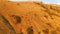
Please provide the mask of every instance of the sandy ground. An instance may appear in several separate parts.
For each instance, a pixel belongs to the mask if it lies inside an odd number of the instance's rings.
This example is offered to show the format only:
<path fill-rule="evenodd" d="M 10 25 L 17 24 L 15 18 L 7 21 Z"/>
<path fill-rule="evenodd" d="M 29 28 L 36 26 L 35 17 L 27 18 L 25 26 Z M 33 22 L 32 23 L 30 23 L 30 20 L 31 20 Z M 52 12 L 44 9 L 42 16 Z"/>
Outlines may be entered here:
<path fill-rule="evenodd" d="M 0 34 L 56 34 L 60 34 L 60 11 L 59 13 L 60 9 L 60 6 L 56 5 L 45 4 L 41 2 L 14 2 L 4 1 L 0 1 L 0 5 L 1 3 L 0 8 Z M 3 33 L 3 32 L 4 32 L 5 33 Z"/>

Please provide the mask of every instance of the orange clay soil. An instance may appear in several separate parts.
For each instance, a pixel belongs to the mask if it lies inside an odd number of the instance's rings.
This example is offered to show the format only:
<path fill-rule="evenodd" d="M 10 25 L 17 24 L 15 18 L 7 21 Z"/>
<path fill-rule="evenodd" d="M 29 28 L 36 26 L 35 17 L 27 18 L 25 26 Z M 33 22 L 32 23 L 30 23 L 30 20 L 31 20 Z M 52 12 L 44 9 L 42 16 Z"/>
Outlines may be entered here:
<path fill-rule="evenodd" d="M 9 2 L 5 1 L 0 1 L 0 34 L 60 34 L 60 6 L 59 5 L 45 4 L 41 2 L 11 2 L 7 1 Z"/>

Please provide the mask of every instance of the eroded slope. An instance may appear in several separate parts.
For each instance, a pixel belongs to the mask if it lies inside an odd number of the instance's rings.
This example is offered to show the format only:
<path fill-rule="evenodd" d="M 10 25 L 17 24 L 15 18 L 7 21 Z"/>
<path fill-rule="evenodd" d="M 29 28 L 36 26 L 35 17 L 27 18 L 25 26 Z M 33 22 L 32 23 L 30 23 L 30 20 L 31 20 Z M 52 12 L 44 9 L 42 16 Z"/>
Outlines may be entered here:
<path fill-rule="evenodd" d="M 0 3 L 1 4 L 0 7 L 0 27 L 1 31 L 0 29 L 1 32 L 0 33 L 3 34 L 60 34 L 60 6 L 57 5 L 57 6 L 46 4 L 41 3 L 43 2 L 2 2 L 2 4 Z M 4 29 L 3 30 L 3 28 L 4 28 Z M 3 32 L 5 33 L 2 33 Z"/>

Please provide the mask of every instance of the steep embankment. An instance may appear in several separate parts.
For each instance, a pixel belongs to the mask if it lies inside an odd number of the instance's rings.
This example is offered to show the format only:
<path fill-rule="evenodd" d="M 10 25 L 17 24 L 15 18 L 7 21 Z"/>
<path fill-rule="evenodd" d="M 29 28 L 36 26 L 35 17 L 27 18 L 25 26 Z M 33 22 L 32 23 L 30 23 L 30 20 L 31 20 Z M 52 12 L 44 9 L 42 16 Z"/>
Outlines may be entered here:
<path fill-rule="evenodd" d="M 49 33 L 52 34 L 60 34 L 60 6 L 57 5 L 45 4 L 41 2 L 9 2 L 5 1 L 7 2 L 3 1 L 5 2 L 0 2 L 1 6 L 0 4 L 0 34 L 49 34 Z M 3 33 L 3 32 L 4 32 L 5 33 Z"/>

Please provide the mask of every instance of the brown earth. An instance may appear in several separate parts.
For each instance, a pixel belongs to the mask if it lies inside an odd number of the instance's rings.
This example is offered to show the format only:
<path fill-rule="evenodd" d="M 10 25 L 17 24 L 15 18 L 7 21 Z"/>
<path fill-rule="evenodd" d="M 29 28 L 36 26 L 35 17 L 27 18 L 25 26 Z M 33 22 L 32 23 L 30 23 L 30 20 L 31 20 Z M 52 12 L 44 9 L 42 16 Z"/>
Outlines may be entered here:
<path fill-rule="evenodd" d="M 0 34 L 60 34 L 60 6 L 59 5 L 49 4 L 45 4 L 41 2 L 16 2 L 2 1 L 0 0 Z"/>

